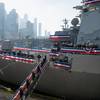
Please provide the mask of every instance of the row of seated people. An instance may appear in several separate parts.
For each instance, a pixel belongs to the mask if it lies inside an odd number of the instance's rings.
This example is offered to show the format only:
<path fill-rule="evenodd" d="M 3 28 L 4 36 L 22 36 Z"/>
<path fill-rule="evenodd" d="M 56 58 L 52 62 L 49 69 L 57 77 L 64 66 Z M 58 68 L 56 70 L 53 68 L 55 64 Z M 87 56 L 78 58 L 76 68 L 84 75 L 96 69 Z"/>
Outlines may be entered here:
<path fill-rule="evenodd" d="M 34 59 L 36 57 L 32 54 L 27 54 L 20 51 L 16 52 L 17 51 L 0 51 L 0 54 L 5 55 L 13 56 L 25 58 L 32 59 Z"/>
<path fill-rule="evenodd" d="M 68 57 L 66 56 L 62 59 L 57 60 L 62 63 L 68 64 Z"/>

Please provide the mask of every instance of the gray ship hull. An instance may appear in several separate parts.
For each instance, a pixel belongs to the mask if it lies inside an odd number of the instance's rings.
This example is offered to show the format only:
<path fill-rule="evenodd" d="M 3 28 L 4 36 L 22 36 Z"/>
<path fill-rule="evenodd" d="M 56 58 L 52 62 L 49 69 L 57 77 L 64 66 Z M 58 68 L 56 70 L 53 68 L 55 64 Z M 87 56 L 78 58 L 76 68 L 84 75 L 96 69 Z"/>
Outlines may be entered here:
<path fill-rule="evenodd" d="M 92 99 L 100 99 L 100 61 L 100 56 L 92 55 L 74 55 L 73 58 L 73 62 L 71 71 L 72 72 L 61 69 L 58 69 L 51 66 L 53 66 L 51 63 L 50 67 L 46 67 L 46 69 L 43 74 L 42 74 L 39 82 L 36 88 L 36 92 L 38 92 L 47 94 L 55 96 L 62 97 L 70 98 L 75 100 L 76 97 L 78 99 L 82 98 L 87 99 L 85 98 Z"/>
<path fill-rule="evenodd" d="M 31 64 L 25 63 L 13 61 L 8 60 L 0 59 L 0 80 L 1 80 L 5 82 L 18 85 L 24 81 L 25 78 L 26 80 L 26 78 L 35 66 L 36 64 L 37 63 Z"/>
<path fill-rule="evenodd" d="M 40 77 L 40 79 L 36 87 L 35 91 L 55 96 L 71 98 L 77 97 L 75 98 L 87 98 L 91 99 L 92 98 L 96 99 L 99 98 L 100 100 L 100 56 L 98 55 L 81 55 L 78 54 L 74 55 L 70 55 L 71 58 L 72 56 L 72 66 L 71 71 L 68 71 L 63 69 L 57 68 L 59 69 L 54 68 L 53 64 L 51 62 L 49 67 L 48 65 L 45 70 L 43 72 Z M 9 61 L 5 60 L 2 61 L 0 58 L 0 64 L 0 69 L 5 66 L 7 65 L 10 67 L 8 67 L 1 72 L 0 73 L 0 79 L 7 82 L 15 84 L 18 84 L 22 82 L 31 71 L 34 67 L 34 64 L 29 64 L 18 62 L 10 62 L 12 63 L 8 64 Z"/>

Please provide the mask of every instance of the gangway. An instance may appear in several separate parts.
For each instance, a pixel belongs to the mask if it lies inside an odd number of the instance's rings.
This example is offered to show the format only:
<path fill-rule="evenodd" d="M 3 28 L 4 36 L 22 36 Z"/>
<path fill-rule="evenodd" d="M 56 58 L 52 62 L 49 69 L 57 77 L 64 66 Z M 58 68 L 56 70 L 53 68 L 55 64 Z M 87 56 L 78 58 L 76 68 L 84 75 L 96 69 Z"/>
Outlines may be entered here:
<path fill-rule="evenodd" d="M 27 97 L 29 93 L 29 92 L 34 91 L 35 88 L 38 82 L 42 72 L 49 63 L 49 61 L 47 61 L 46 55 L 39 63 L 35 68 L 33 68 L 32 72 L 28 75 L 17 91 L 13 97 L 12 100 L 25 100 Z"/>

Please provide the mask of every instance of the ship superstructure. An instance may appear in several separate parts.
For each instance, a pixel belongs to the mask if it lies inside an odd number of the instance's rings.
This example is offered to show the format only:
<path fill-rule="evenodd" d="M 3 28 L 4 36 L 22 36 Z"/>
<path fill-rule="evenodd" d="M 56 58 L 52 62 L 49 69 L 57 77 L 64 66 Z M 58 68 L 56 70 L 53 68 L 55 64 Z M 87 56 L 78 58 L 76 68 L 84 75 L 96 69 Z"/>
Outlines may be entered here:
<path fill-rule="evenodd" d="M 75 18 L 71 21 L 72 26 L 68 28 L 67 26 L 66 28 L 67 23 L 65 22 L 67 21 L 65 18 L 64 23 L 63 30 L 61 31 L 56 31 L 54 35 L 49 38 L 53 41 L 54 45 L 59 41 L 61 47 L 74 46 L 74 47 L 78 45 L 89 45 L 87 46 L 93 45 L 94 47 L 99 49 L 100 47 L 100 0 L 83 0 L 81 6 L 77 6 L 73 8 L 77 8 L 75 9 L 80 10 L 81 14 L 78 16 L 76 16 L 80 18 Z M 80 19 L 80 24 L 78 24 L 79 22 L 79 20 L 77 19 Z"/>
<path fill-rule="evenodd" d="M 80 18 L 81 20 L 80 28 L 78 38 L 78 44 L 86 43 L 90 43 L 98 45 L 100 48 L 100 0 L 83 0 L 83 4 L 80 8 L 78 7 L 75 8 L 81 10 Z"/>
<path fill-rule="evenodd" d="M 55 34 L 50 36 L 50 39 L 53 43 L 55 48 L 58 44 L 61 48 L 63 48 L 69 46 L 75 46 L 77 42 L 77 38 L 79 30 L 79 24 L 78 26 L 79 21 L 78 18 L 74 18 L 71 22 L 72 26 L 71 27 L 67 27 L 67 23 L 68 23 L 66 19 L 62 20 L 64 21 L 64 25 L 62 25 L 62 31 L 56 31 Z"/>

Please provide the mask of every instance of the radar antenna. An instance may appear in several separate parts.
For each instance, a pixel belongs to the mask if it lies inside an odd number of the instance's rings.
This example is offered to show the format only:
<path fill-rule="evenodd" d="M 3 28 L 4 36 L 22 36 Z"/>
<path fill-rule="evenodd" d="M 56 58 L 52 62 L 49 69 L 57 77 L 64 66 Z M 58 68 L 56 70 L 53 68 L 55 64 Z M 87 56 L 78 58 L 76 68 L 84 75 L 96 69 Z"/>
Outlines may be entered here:
<path fill-rule="evenodd" d="M 65 29 L 68 28 L 68 20 L 66 18 L 62 21 L 64 22 L 64 27 Z"/>
<path fill-rule="evenodd" d="M 79 22 L 78 18 L 73 18 L 71 22 L 71 23 L 73 26 L 77 26 L 79 23 Z"/>

